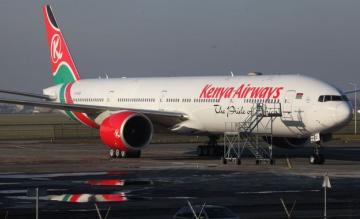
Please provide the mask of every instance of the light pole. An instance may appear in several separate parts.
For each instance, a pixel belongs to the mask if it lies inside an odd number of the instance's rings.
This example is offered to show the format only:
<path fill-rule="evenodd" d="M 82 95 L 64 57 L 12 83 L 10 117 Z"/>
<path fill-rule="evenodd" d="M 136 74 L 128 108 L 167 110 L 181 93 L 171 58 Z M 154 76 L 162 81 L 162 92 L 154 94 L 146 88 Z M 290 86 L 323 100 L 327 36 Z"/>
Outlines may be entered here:
<path fill-rule="evenodd" d="M 357 135 L 357 84 L 350 82 L 349 84 L 353 86 L 354 88 L 354 94 L 355 98 L 354 105 L 354 112 L 355 118 L 354 116 L 355 121 L 354 132 L 355 135 Z"/>

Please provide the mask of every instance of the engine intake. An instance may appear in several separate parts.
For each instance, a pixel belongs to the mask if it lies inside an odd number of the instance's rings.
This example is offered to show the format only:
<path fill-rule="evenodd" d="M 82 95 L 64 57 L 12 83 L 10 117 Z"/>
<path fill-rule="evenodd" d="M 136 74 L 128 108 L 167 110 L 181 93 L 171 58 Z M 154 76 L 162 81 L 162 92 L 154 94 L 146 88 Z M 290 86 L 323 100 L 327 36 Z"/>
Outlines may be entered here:
<path fill-rule="evenodd" d="M 152 138 L 153 130 L 153 126 L 150 120 L 144 115 L 134 112 L 128 111 L 124 111 L 112 115 L 105 119 L 102 123 L 100 127 L 100 137 L 103 143 L 112 148 L 116 148 L 124 151 L 137 150 L 143 149 L 145 147 L 149 144 Z"/>

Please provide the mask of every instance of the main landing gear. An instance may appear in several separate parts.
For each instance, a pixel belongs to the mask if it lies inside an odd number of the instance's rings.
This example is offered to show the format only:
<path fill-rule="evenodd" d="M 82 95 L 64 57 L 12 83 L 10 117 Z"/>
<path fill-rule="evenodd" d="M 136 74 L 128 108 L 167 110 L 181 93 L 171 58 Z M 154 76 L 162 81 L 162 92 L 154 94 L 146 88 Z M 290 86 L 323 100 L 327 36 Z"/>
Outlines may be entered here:
<path fill-rule="evenodd" d="M 111 149 L 110 148 L 109 153 L 110 158 L 139 158 L 141 156 L 141 152 L 140 150 L 136 151 L 124 151 L 117 149 Z"/>
<path fill-rule="evenodd" d="M 324 156 L 321 154 L 320 153 L 321 141 L 319 141 L 315 143 L 314 150 L 314 154 L 310 156 L 309 160 L 310 164 L 324 164 L 325 160 Z"/>
<path fill-rule="evenodd" d="M 220 137 L 221 136 L 215 135 L 211 135 L 210 137 L 209 135 L 209 140 L 207 144 L 208 145 L 199 145 L 197 148 L 197 155 L 200 156 L 221 156 L 223 152 L 223 149 L 217 143 L 217 142 Z"/>

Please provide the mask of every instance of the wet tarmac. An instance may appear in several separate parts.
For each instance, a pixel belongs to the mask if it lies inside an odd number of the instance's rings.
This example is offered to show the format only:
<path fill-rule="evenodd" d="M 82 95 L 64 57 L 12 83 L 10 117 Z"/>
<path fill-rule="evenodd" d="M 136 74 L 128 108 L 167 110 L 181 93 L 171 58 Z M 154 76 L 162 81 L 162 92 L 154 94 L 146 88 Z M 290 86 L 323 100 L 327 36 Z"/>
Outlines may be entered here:
<path fill-rule="evenodd" d="M 332 187 L 328 192 L 328 218 L 360 218 L 360 142 L 337 142 L 328 143 L 324 153 L 327 158 L 325 165 L 310 165 L 307 159 L 313 149 L 309 148 L 293 150 L 277 149 L 273 152 L 277 158 L 276 165 L 255 165 L 255 161 L 248 155 L 243 160 L 242 165 L 238 166 L 234 164 L 221 165 L 218 158 L 198 158 L 195 154 L 196 146 L 190 144 L 152 145 L 143 152 L 143 157 L 139 159 L 108 159 L 106 147 L 97 144 L 51 143 L 37 142 L 1 142 L 0 147 L 0 218 L 8 214 L 8 218 L 26 218 L 35 217 L 35 188 L 39 188 L 39 200 L 40 218 L 98 218 L 94 203 L 99 206 L 104 216 L 110 206 L 109 218 L 172 218 L 177 209 L 185 205 L 188 199 L 195 204 L 203 203 L 227 206 L 242 218 L 287 218 L 280 202 L 281 197 L 289 207 L 296 199 L 293 218 L 322 218 L 324 201 L 322 185 L 324 172 L 328 172 Z M 287 164 L 286 157 L 290 158 L 292 169 Z"/>

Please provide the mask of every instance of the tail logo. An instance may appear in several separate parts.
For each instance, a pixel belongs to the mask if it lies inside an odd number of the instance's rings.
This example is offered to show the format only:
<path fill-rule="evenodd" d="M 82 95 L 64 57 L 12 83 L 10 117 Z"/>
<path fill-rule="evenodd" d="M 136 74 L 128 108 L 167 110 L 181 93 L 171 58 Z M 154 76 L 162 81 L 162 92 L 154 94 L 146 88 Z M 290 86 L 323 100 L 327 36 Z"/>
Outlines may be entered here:
<path fill-rule="evenodd" d="M 62 57 L 63 55 L 62 50 L 61 39 L 59 35 L 60 34 L 54 34 L 51 41 L 51 50 L 50 48 L 51 54 L 51 58 L 53 63 L 57 63 Z"/>

